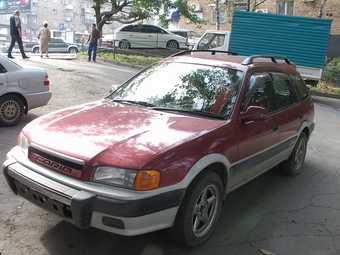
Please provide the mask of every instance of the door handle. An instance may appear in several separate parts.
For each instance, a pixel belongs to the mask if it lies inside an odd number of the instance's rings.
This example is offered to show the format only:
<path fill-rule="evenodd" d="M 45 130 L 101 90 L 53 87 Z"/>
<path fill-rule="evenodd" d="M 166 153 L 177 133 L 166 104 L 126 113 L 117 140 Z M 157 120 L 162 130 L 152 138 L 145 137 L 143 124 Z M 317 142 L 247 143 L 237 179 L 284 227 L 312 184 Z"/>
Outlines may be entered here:
<path fill-rule="evenodd" d="M 279 124 L 275 124 L 273 127 L 273 131 L 275 131 L 279 129 Z"/>

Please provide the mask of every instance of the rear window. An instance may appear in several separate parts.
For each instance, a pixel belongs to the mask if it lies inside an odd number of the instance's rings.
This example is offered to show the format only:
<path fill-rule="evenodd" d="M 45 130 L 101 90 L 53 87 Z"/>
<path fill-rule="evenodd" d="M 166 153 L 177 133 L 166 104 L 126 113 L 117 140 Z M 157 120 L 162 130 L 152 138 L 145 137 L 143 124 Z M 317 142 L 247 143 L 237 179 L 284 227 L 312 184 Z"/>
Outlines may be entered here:
<path fill-rule="evenodd" d="M 305 84 L 301 77 L 300 76 L 291 74 L 290 77 L 293 81 L 294 82 L 299 94 L 302 99 L 306 99 L 307 98 L 309 94 L 308 89 Z"/>

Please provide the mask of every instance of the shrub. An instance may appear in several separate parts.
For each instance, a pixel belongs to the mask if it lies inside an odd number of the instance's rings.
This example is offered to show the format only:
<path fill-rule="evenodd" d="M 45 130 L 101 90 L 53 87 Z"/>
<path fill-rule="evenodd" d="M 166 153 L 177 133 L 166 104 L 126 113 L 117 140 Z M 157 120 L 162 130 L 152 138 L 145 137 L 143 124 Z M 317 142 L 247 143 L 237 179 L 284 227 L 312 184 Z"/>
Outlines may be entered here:
<path fill-rule="evenodd" d="M 326 60 L 326 62 L 323 75 L 323 81 L 328 82 L 340 82 L 340 58 L 335 58 L 330 61 Z"/>

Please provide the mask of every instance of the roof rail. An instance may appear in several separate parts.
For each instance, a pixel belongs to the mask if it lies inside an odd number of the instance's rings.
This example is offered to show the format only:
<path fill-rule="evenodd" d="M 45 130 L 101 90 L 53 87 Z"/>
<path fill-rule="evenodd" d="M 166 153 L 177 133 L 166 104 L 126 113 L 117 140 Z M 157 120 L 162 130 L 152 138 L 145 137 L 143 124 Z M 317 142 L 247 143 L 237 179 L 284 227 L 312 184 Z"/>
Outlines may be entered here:
<path fill-rule="evenodd" d="M 253 64 L 255 58 L 270 58 L 272 62 L 277 63 L 277 59 L 283 59 L 286 63 L 290 65 L 292 64 L 290 60 L 286 57 L 282 56 L 262 55 L 253 55 L 245 59 L 242 63 L 244 65 L 248 65 Z"/>
<path fill-rule="evenodd" d="M 191 53 L 200 52 L 211 53 L 211 55 L 216 55 L 216 53 L 228 53 L 226 54 L 237 56 L 238 54 L 239 53 L 228 51 L 212 50 L 184 50 L 182 51 L 181 51 L 170 56 L 168 57 L 172 57 L 184 55 Z"/>

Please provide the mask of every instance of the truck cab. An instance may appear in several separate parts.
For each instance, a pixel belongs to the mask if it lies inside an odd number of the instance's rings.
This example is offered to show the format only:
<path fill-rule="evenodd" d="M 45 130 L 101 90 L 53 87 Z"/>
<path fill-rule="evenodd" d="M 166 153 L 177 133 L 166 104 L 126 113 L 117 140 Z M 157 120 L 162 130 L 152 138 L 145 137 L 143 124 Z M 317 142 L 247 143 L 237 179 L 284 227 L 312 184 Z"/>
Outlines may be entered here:
<path fill-rule="evenodd" d="M 195 45 L 194 44 L 193 50 L 206 50 L 210 49 L 228 51 L 229 45 L 230 35 L 230 31 L 229 31 L 208 30 L 204 33 L 204 34 Z"/>

